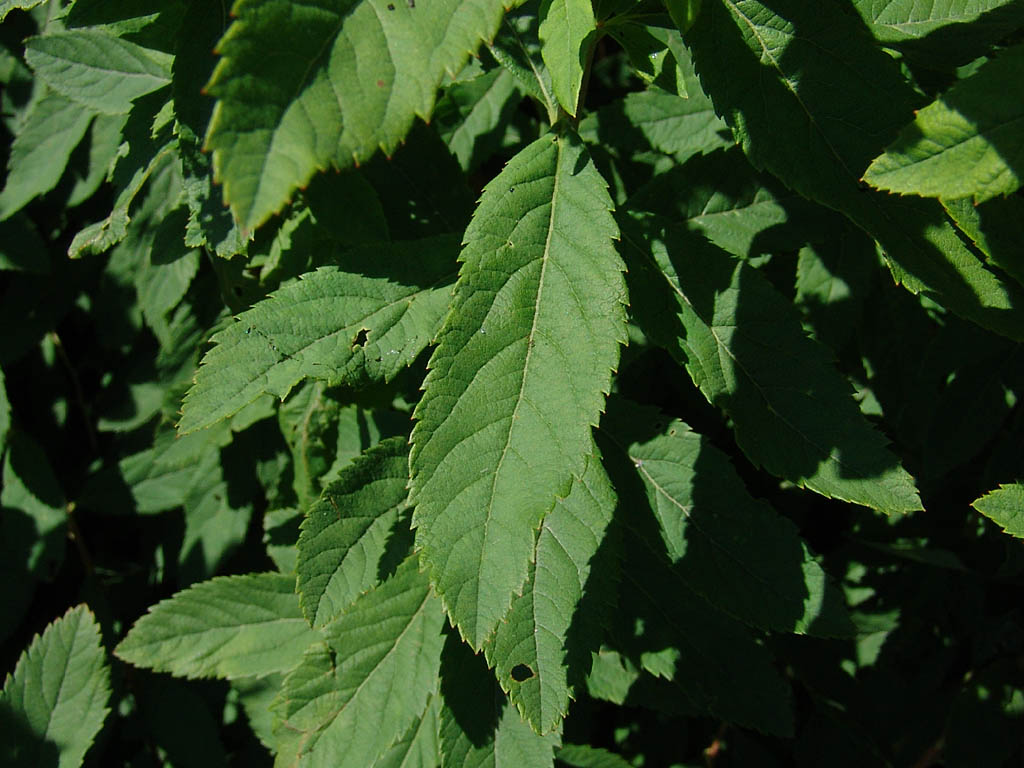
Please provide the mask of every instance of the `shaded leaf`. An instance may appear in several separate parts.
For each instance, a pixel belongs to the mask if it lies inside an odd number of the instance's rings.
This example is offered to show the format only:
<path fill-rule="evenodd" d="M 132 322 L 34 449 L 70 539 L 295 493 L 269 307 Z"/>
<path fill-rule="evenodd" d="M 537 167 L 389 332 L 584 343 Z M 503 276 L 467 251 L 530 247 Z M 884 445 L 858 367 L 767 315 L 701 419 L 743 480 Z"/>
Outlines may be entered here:
<path fill-rule="evenodd" d="M 448 88 L 443 99 L 438 105 L 435 117 L 440 132 L 463 169 L 468 171 L 476 169 L 497 147 L 505 132 L 512 113 L 521 98 L 514 76 L 505 68 L 498 68 L 465 82 L 457 82 Z"/>
<path fill-rule="evenodd" d="M 450 235 L 427 239 L 356 248 L 339 255 L 337 267 L 324 267 L 281 289 L 237 317 L 237 321 L 212 337 L 213 347 L 206 355 L 184 403 L 179 431 L 184 434 L 201 429 L 227 417 L 265 392 L 283 399 L 295 384 L 306 378 L 355 383 L 367 378 L 389 381 L 412 362 L 434 336 L 447 308 L 457 242 Z"/>
<path fill-rule="evenodd" d="M 189 678 L 200 677 L 241 678 L 288 671 L 299 663 L 306 648 L 319 638 L 302 616 L 293 575 L 273 573 L 218 577 L 193 586 L 153 606 L 146 615 L 140 618 L 115 650 L 117 656 L 128 663 Z"/>
<path fill-rule="evenodd" d="M 0 721 L 3 725 L 4 736 L 0 748 L 5 765 L 32 767 L 46 765 L 73 768 L 81 764 L 86 752 L 99 731 L 108 712 L 107 703 L 110 693 L 109 673 L 101 643 L 100 627 L 87 607 L 80 604 L 48 626 L 41 636 L 37 636 L 19 658 L 13 673 L 7 675 L 0 697 Z"/>
<path fill-rule="evenodd" d="M 18 542 L 28 550 L 17 553 L 25 568 L 38 579 L 48 581 L 54 578 L 64 560 L 67 534 L 67 510 L 61 487 L 46 454 L 33 439 L 17 428 L 9 432 L 7 450 L 4 460 L 0 503 L 4 508 L 4 518 L 23 516 L 30 521 L 28 528 L 31 532 L 29 539 Z"/>
<path fill-rule="evenodd" d="M 659 414 L 617 400 L 602 423 L 602 428 L 634 466 L 672 563 L 689 588 L 723 611 L 755 627 L 825 636 L 850 636 L 854 628 L 843 607 L 844 600 L 806 548 L 794 525 L 764 503 L 751 498 L 727 457 L 682 421 L 667 421 Z M 625 503 L 639 508 L 642 503 L 633 493 Z M 619 488 L 620 495 L 627 496 L 627 488 Z"/>
<path fill-rule="evenodd" d="M 691 157 L 686 163 L 659 174 L 630 197 L 628 204 L 631 209 L 659 214 L 673 220 L 685 222 L 689 229 L 702 233 L 715 244 L 736 255 L 743 257 L 787 250 L 797 250 L 809 241 L 824 239 L 827 233 L 835 229 L 837 221 L 828 211 L 787 189 L 769 174 L 757 172 L 737 149 L 714 152 L 702 157 Z"/>
<path fill-rule="evenodd" d="M 919 2 L 915 0 L 853 0 L 853 6 L 871 26 L 872 32 L 880 41 L 891 42 L 914 38 L 921 38 L 945 26 L 973 21 L 989 11 L 1012 4 L 1014 0 L 944 0 L 940 2 Z"/>
<path fill-rule="evenodd" d="M 451 633 L 445 644 L 441 669 L 442 705 L 440 716 L 440 737 L 443 766 L 455 768 L 475 768 L 480 765 L 498 768 L 515 768 L 519 766 L 542 768 L 553 765 L 553 748 L 559 741 L 557 734 L 539 737 L 520 716 L 516 708 L 503 694 L 480 656 L 473 656 L 469 647 Z"/>
<path fill-rule="evenodd" d="M 311 646 L 299 667 L 289 674 L 274 706 L 277 714 L 278 759 L 297 766 L 333 766 L 337 768 L 365 768 L 392 746 L 423 715 L 430 696 L 436 692 L 442 644 L 443 611 L 423 575 L 417 571 L 416 558 L 408 558 L 389 579 L 360 597 L 350 608 L 323 629 L 327 643 Z"/>
<path fill-rule="evenodd" d="M 86 133 L 95 114 L 56 92 L 47 92 L 32 104 L 11 145 L 5 186 L 0 194 L 0 220 L 8 218 L 35 197 L 51 190 L 61 178 L 72 152 Z"/>
<path fill-rule="evenodd" d="M 914 293 L 922 293 L 966 318 L 1013 339 L 1024 339 L 1024 314 L 1013 309 L 1024 304 L 1019 292 L 987 271 L 950 228 L 937 201 L 892 197 L 860 187 L 860 177 L 868 163 L 910 118 L 919 99 L 901 75 L 893 59 L 877 47 L 855 19 L 833 4 L 809 6 L 795 0 L 773 0 L 770 7 L 757 0 L 727 0 L 706 5 L 687 37 L 703 86 L 757 168 L 766 168 L 799 193 L 844 213 L 882 245 L 895 280 Z M 779 136 L 803 137 L 801 141 L 779 140 Z"/>
<path fill-rule="evenodd" d="M 556 752 L 556 758 L 560 762 L 575 768 L 630 768 L 631 764 L 620 756 L 603 748 L 580 744 L 563 744 Z"/>
<path fill-rule="evenodd" d="M 406 551 L 391 552 L 402 539 L 398 526 L 408 526 L 408 516 L 403 514 L 406 507 L 408 472 L 408 446 L 405 437 L 395 437 L 383 441 L 360 456 L 340 472 L 337 480 L 325 489 L 322 497 L 307 513 L 298 543 L 299 555 L 297 564 L 298 584 L 303 612 L 313 626 L 321 627 L 340 614 L 364 592 L 380 582 L 388 571 L 388 558 L 405 557 Z M 411 536 L 405 536 L 405 550 L 411 541 Z"/>
<path fill-rule="evenodd" d="M 595 590 L 593 582 L 588 585 L 592 560 L 612 519 L 616 501 L 615 494 L 601 465 L 599 454 L 589 457 L 586 469 L 565 499 L 560 499 L 544 519 L 537 541 L 529 579 L 520 597 L 514 598 L 511 609 L 484 650 L 488 663 L 494 666 L 499 682 L 523 716 L 539 734 L 554 730 L 567 713 L 573 685 L 570 674 L 578 678 L 597 642 L 595 626 L 570 632 L 571 623 L 587 620 L 579 614 L 594 607 L 581 605 L 585 590 Z"/>
<path fill-rule="evenodd" d="M 636 261 L 629 273 L 636 319 L 653 340 L 666 347 L 683 365 L 709 402 L 723 409 L 733 421 L 738 445 L 756 465 L 824 495 L 862 504 L 889 513 L 907 512 L 922 508 L 912 479 L 887 447 L 887 442 L 858 411 L 850 384 L 835 370 L 824 347 L 804 335 L 796 311 L 757 270 L 677 226 L 656 224 L 651 220 L 645 235 L 631 234 L 624 239 Z M 651 251 L 646 255 L 640 248 L 641 237 L 646 237 Z"/>
<path fill-rule="evenodd" d="M 207 147 L 213 151 L 216 177 L 224 186 L 224 196 L 245 230 L 253 230 L 286 203 L 296 187 L 305 186 L 316 171 L 331 165 L 342 168 L 367 161 L 380 147 L 390 154 L 409 130 L 416 116 L 429 118 L 443 74 L 455 74 L 481 41 L 493 37 L 504 11 L 500 0 L 449 0 L 417 4 L 397 2 L 385 8 L 367 0 L 340 4 L 323 0 L 307 5 L 267 0 L 244 0 L 233 7 L 234 21 L 218 47 L 222 57 L 206 90 L 219 100 L 207 136 Z M 291 52 L 287 57 L 265 55 L 268 47 Z"/>
<path fill-rule="evenodd" d="M 410 500 L 415 503 L 416 542 L 433 583 L 459 630 L 477 649 L 492 632 L 527 577 L 537 526 L 557 497 L 568 493 L 572 475 L 583 471 L 590 446 L 590 426 L 597 421 L 625 333 L 623 268 L 610 240 L 617 235 L 604 183 L 576 137 L 545 136 L 523 149 L 487 187 L 465 237 L 462 266 L 451 311 L 432 356 L 412 435 Z"/>
<path fill-rule="evenodd" d="M 874 159 L 864 174 L 864 179 L 877 188 L 905 194 L 950 198 L 972 197 L 976 203 L 1016 191 L 1024 175 L 1024 44 L 1005 50 L 982 66 L 975 74 L 957 83 L 933 103 L 920 110 L 883 154 Z"/>

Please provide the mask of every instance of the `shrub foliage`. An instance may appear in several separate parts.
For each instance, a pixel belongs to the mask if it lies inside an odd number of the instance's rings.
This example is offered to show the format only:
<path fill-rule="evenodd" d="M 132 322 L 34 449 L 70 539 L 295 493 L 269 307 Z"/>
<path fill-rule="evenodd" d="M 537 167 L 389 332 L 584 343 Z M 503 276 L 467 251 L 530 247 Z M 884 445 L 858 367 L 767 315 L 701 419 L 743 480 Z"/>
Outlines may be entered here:
<path fill-rule="evenodd" d="M 526 0 L 236 0 L 233 6 L 188 0 L 0 1 L 6 175 L 0 195 L 0 419 L 4 666 L 1 752 L 7 765 L 368 766 L 1009 765 L 1021 760 L 1022 653 L 1024 366 L 1024 6 L 1016 0 Z"/>

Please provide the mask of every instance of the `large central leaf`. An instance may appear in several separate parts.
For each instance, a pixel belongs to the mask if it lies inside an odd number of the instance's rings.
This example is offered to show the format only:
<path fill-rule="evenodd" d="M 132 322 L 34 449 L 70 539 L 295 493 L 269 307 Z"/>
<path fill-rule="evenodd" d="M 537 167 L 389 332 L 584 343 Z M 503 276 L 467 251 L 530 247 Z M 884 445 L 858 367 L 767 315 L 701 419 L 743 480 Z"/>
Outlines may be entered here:
<path fill-rule="evenodd" d="M 576 136 L 548 135 L 523 149 L 487 187 L 465 238 L 463 262 L 451 312 L 440 335 L 416 418 L 410 461 L 417 541 L 434 585 L 463 636 L 478 648 L 494 629 L 526 579 L 538 525 L 559 496 L 567 495 L 574 475 L 581 476 L 591 445 L 591 426 L 597 422 L 625 334 L 623 266 L 610 241 L 617 234 L 605 185 Z"/>
<path fill-rule="evenodd" d="M 239 0 L 231 10 L 237 18 L 218 47 L 222 56 L 207 90 L 218 99 L 206 145 L 213 150 L 215 174 L 224 185 L 225 198 L 244 227 L 253 229 L 282 207 L 296 187 L 304 186 L 316 171 L 332 164 L 340 168 L 365 161 L 380 148 L 390 153 L 410 129 L 415 116 L 428 117 L 433 109 L 438 86 L 445 73 L 454 74 L 483 39 L 492 39 L 503 14 L 502 0 L 433 0 L 417 3 L 412 0 Z"/>

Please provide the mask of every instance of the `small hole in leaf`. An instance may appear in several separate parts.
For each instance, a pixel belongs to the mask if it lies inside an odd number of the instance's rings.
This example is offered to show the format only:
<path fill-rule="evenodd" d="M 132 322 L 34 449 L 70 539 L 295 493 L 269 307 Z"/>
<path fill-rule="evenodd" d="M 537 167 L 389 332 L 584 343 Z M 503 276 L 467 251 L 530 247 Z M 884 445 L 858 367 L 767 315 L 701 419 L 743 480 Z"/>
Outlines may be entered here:
<path fill-rule="evenodd" d="M 368 333 L 367 329 L 360 329 L 352 343 L 353 348 L 365 346 L 368 338 Z"/>
<path fill-rule="evenodd" d="M 511 671 L 511 677 L 516 682 L 523 682 L 533 677 L 534 673 L 532 669 L 527 665 L 523 664 L 518 664 Z"/>

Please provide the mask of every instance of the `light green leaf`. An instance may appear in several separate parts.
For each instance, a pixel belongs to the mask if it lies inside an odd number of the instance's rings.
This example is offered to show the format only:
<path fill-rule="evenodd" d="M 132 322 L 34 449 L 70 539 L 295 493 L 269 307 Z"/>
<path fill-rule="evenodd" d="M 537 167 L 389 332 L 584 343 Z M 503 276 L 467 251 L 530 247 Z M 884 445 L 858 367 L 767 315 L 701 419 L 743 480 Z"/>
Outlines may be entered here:
<path fill-rule="evenodd" d="M 153 606 L 146 615 L 140 618 L 114 651 L 118 657 L 131 664 L 185 677 L 216 677 L 228 679 L 257 676 L 290 670 L 299 663 L 306 648 L 320 638 L 309 626 L 300 611 L 294 576 L 274 572 L 220 577 L 195 585 Z"/>
<path fill-rule="evenodd" d="M 306 378 L 324 379 L 332 383 L 356 383 L 367 378 L 388 381 L 415 359 L 437 332 L 449 302 L 457 241 L 452 235 L 355 248 L 338 255 L 338 267 L 322 268 L 282 288 L 238 317 L 237 321 L 210 339 L 216 344 L 204 357 L 194 385 L 185 398 L 179 430 L 183 434 L 201 429 L 227 417 L 265 392 L 283 399 L 295 384 Z"/>
<path fill-rule="evenodd" d="M 439 722 L 440 696 L 433 694 L 422 717 L 398 740 L 379 756 L 371 768 L 438 768 L 440 763 Z"/>
<path fill-rule="evenodd" d="M 146 48 L 97 29 L 81 29 L 30 38 L 24 43 L 26 60 L 38 76 L 50 87 L 70 99 L 95 111 L 110 114 L 128 113 L 135 99 L 163 87 L 171 82 L 171 65 L 174 57 L 164 52 Z"/>
<path fill-rule="evenodd" d="M 61 178 L 71 154 L 86 132 L 95 114 L 56 92 L 47 92 L 32 104 L 11 145 L 6 182 L 0 197 L 0 220 L 5 220 L 35 197 L 51 190 Z"/>
<path fill-rule="evenodd" d="M 977 510 L 1000 526 L 1007 533 L 1018 538 L 1024 538 L 1024 484 L 1014 483 L 1001 486 L 972 502 L 972 506 Z"/>
<path fill-rule="evenodd" d="M 895 42 L 908 39 L 922 38 L 935 31 L 951 24 L 965 24 L 976 20 L 984 14 L 1001 7 L 1013 4 L 1013 0 L 946 0 L 922 2 L 918 0 L 853 0 L 853 5 L 870 26 L 876 38 L 884 42 Z"/>
<path fill-rule="evenodd" d="M 957 83 L 934 102 L 916 113 L 914 120 L 903 129 L 897 139 L 865 170 L 864 179 L 875 187 L 899 193 L 948 198 L 972 197 L 976 203 L 1011 193 L 1020 187 L 1024 169 L 1024 44 L 1003 51 L 984 64 L 975 74 Z"/>
<path fill-rule="evenodd" d="M 330 165 L 343 168 L 366 161 L 380 148 L 390 155 L 409 130 L 416 115 L 429 118 L 443 74 L 455 75 L 480 42 L 494 36 L 504 10 L 500 0 L 441 0 L 419 3 L 362 0 L 341 4 L 325 0 L 303 5 L 277 0 L 242 0 L 232 7 L 235 20 L 218 47 L 222 57 L 206 90 L 218 100 L 207 138 L 207 147 L 213 151 L 216 177 L 224 186 L 225 198 L 246 231 L 254 229 L 287 202 L 295 188 L 306 185 L 315 172 Z M 287 56 L 267 56 L 267 48 L 288 52 Z"/>
<path fill-rule="evenodd" d="M 280 720 L 276 728 L 279 764 L 313 768 L 366 768 L 393 745 L 424 713 L 429 697 L 437 691 L 444 614 L 424 575 L 417 571 L 416 558 L 408 558 L 390 579 L 360 597 L 346 612 L 324 628 L 327 643 L 311 646 L 299 667 L 289 674 L 274 706 Z"/>
<path fill-rule="evenodd" d="M 591 426 L 597 422 L 625 334 L 623 266 L 610 241 L 617 234 L 605 185 L 576 136 L 547 135 L 521 150 L 486 188 L 465 238 L 461 270 L 451 311 L 432 357 L 412 436 L 410 499 L 415 503 L 416 542 L 433 583 L 460 632 L 477 649 L 493 631 L 527 577 L 537 527 L 558 496 L 568 494 L 573 474 L 582 475 L 591 446 Z"/>
<path fill-rule="evenodd" d="M 591 0 L 543 0 L 540 7 L 539 38 L 541 42 L 541 54 L 551 76 L 555 95 L 564 110 L 571 116 L 576 116 L 578 103 L 589 46 L 593 44 L 592 36 L 596 29 Z"/>
<path fill-rule="evenodd" d="M 92 614 L 84 604 L 72 609 L 48 626 L 41 636 L 36 636 L 26 651 L 21 654 L 12 675 L 7 675 L 0 697 L 0 723 L 5 736 L 0 741 L 0 755 L 5 766 L 32 768 L 45 765 L 72 768 L 79 766 L 109 711 L 106 705 L 110 694 L 109 672 L 101 643 L 100 628 Z"/>
<path fill-rule="evenodd" d="M 795 526 L 766 504 L 751 497 L 727 457 L 683 422 L 664 419 L 656 412 L 617 401 L 602 421 L 602 429 L 632 463 L 644 489 L 629 495 L 629 506 L 640 507 L 643 492 L 657 522 L 670 560 L 691 589 L 716 607 L 756 628 L 826 636 L 850 636 L 854 629 L 843 607 L 843 598 L 805 547 Z M 619 488 L 619 494 L 627 498 L 627 488 Z"/>
<path fill-rule="evenodd" d="M 538 735 L 520 716 L 516 708 L 502 693 L 480 657 L 473 655 L 468 645 L 459 641 L 456 635 L 450 634 L 445 645 L 441 668 L 443 703 L 440 715 L 440 739 L 443 765 L 447 768 L 518 768 L 522 767 L 543 768 L 553 766 L 553 749 L 559 742 L 558 734 Z"/>
<path fill-rule="evenodd" d="M 322 498 L 308 511 L 298 543 L 299 554 L 297 566 L 298 584 L 303 611 L 312 625 L 318 627 L 334 619 L 363 593 L 378 583 L 388 571 L 388 559 L 405 556 L 412 535 L 405 536 L 406 550 L 394 551 L 402 537 L 395 526 L 408 524 L 408 517 L 402 514 L 406 507 L 408 471 L 408 446 L 405 437 L 394 437 L 383 441 L 363 454 L 341 471 L 338 480 L 325 489 Z"/>
<path fill-rule="evenodd" d="M 922 508 L 912 479 L 886 447 L 886 439 L 872 428 L 856 407 L 849 383 L 836 371 L 825 348 L 804 335 L 796 310 L 758 271 L 677 225 L 662 226 L 652 219 L 643 224 L 644 232 L 625 237 L 637 261 L 629 268 L 636 320 L 651 338 L 668 349 L 685 367 L 708 401 L 724 410 L 733 421 L 738 445 L 757 466 L 824 495 L 850 501 L 890 513 L 907 512 Z M 651 251 L 645 255 L 640 244 L 646 240 Z"/>
<path fill-rule="evenodd" d="M 919 98 L 900 74 L 896 63 L 860 28 L 860 21 L 833 4 L 808 5 L 798 0 L 773 0 L 770 7 L 758 0 L 726 0 L 705 5 L 698 20 L 687 36 L 703 86 L 757 168 L 768 169 L 795 191 L 842 212 L 881 244 L 896 280 L 915 293 L 921 293 L 966 318 L 1013 339 L 1024 339 L 1024 314 L 1013 309 L 1024 305 L 1024 294 L 984 268 L 948 225 L 937 201 L 892 196 L 862 188 L 860 177 L 870 161 L 910 118 Z"/>
<path fill-rule="evenodd" d="M 944 209 L 959 229 L 969 236 L 990 263 L 996 265 L 1015 278 L 1020 284 L 1024 286 L 1024 260 L 1020 259 L 1019 246 L 1024 240 L 1024 199 L 1017 195 L 1012 195 L 1005 198 L 995 198 L 976 206 L 968 198 L 942 201 Z"/>
<path fill-rule="evenodd" d="M 679 163 L 685 162 L 690 156 L 729 146 L 733 143 L 731 133 L 723 121 L 715 114 L 710 101 L 699 89 L 694 77 L 694 84 L 689 87 L 689 96 L 685 98 L 656 89 L 628 94 L 623 103 L 623 109 L 630 122 L 642 131 L 645 137 L 655 149 L 673 155 Z"/>
<path fill-rule="evenodd" d="M 559 500 L 544 520 L 537 540 L 534 561 L 522 595 L 514 599 L 508 615 L 484 649 L 488 663 L 494 666 L 498 681 L 525 718 L 538 733 L 547 733 L 556 728 L 567 713 L 572 690 L 571 671 L 579 677 L 580 668 L 589 664 L 589 654 L 596 649 L 596 631 L 579 626 L 590 606 L 580 606 L 591 571 L 591 561 L 602 541 L 615 509 L 616 496 L 601 465 L 599 454 L 589 458 L 582 478 L 575 480 L 568 497 Z M 575 622 L 576 626 L 570 637 L 570 626 Z"/>
<path fill-rule="evenodd" d="M 0 0 L 0 21 L 4 20 L 9 12 L 16 9 L 23 10 L 29 10 L 37 6 L 42 4 L 45 0 Z"/>

